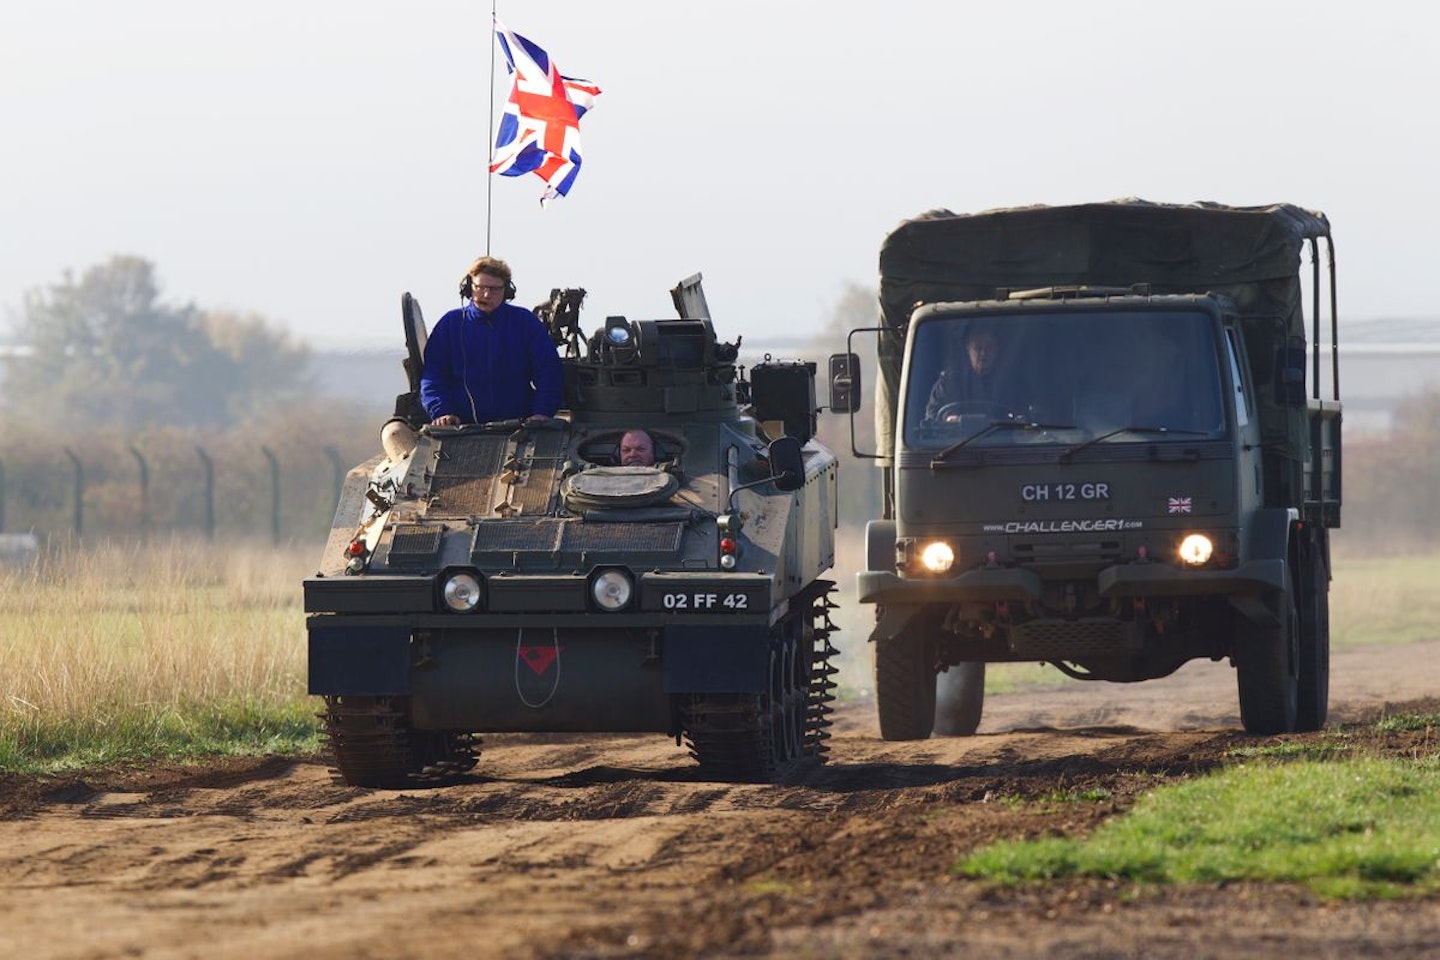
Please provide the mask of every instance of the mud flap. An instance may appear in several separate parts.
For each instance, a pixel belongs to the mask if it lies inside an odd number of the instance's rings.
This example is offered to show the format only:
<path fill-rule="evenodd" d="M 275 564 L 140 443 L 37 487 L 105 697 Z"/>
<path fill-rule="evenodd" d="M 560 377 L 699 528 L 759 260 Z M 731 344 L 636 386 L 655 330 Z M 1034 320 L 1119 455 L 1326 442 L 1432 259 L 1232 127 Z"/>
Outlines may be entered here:
<path fill-rule="evenodd" d="M 662 659 L 664 690 L 670 693 L 760 693 L 768 689 L 770 655 L 769 644 L 770 630 L 763 625 L 743 626 L 668 626 L 664 632 Z"/>
<path fill-rule="evenodd" d="M 406 627 L 382 626 L 359 626 L 331 627 L 312 625 L 308 629 L 308 692 L 313 695 L 350 696 L 386 696 L 405 695 L 411 692 L 410 661 L 410 630 Z"/>

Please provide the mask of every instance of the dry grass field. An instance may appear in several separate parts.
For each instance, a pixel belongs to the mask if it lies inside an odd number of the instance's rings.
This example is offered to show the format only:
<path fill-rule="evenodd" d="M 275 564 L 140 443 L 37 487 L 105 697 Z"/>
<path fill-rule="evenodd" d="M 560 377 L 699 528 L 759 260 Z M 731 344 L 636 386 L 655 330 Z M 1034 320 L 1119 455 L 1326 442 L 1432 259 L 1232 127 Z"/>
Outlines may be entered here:
<path fill-rule="evenodd" d="M 32 566 L 0 568 L 0 769 L 50 769 L 122 757 L 179 756 L 197 753 L 258 753 L 311 748 L 315 743 L 314 703 L 305 693 L 305 635 L 299 583 L 315 560 L 313 548 L 276 548 L 261 544 L 215 544 L 190 539 L 143 546 L 110 544 L 48 553 Z M 1334 644 L 1338 650 L 1366 644 L 1407 642 L 1433 636 L 1440 619 L 1440 595 L 1432 587 L 1440 573 L 1440 552 L 1402 557 L 1349 556 L 1337 547 L 1331 601 Z M 839 608 L 835 613 L 842 699 L 865 695 L 871 684 L 871 656 L 866 641 L 873 610 L 854 601 L 854 574 L 861 560 L 861 537 L 846 529 L 838 540 L 835 570 Z M 987 682 L 992 692 L 1076 683 L 1048 666 L 992 665 Z"/>
<path fill-rule="evenodd" d="M 5 623 L 0 657 L 0 766 L 82 762 L 116 757 L 292 748 L 313 737 L 313 707 L 304 695 L 304 633 L 299 584 L 307 559 L 300 551 L 179 541 L 149 547 L 108 545 L 48 554 L 32 567 L 0 569 L 0 618 Z"/>

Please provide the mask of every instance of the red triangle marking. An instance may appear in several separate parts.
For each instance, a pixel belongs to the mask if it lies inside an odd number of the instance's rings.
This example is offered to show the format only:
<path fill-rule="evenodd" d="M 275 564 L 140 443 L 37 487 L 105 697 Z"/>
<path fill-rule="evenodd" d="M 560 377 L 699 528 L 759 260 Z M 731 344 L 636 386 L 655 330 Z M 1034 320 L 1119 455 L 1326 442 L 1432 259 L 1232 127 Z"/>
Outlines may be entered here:
<path fill-rule="evenodd" d="M 519 648 L 519 655 L 537 676 L 543 676 L 549 668 L 559 657 L 560 649 L 554 645 L 535 646 L 523 646 Z"/>

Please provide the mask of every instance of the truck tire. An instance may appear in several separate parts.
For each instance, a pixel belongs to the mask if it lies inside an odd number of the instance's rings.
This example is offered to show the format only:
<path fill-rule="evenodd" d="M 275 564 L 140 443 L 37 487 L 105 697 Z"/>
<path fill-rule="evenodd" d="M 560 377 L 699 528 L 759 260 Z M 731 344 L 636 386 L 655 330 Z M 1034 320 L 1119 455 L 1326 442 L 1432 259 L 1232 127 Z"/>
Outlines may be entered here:
<path fill-rule="evenodd" d="M 893 638 L 877 640 L 875 647 L 875 671 L 877 704 L 881 736 L 888 741 L 921 740 L 929 737 L 935 724 L 936 698 L 936 676 L 934 647 L 924 636 L 911 632 Z"/>
<path fill-rule="evenodd" d="M 936 708 L 934 731 L 935 735 L 954 736 L 972 736 L 977 732 L 983 711 L 986 667 L 985 662 L 964 662 L 952 666 L 937 676 Z"/>
<path fill-rule="evenodd" d="M 1318 545 L 1312 543 L 1307 551 L 1309 556 L 1303 567 L 1297 597 L 1299 620 L 1299 679 L 1296 730 L 1311 731 L 1322 729 L 1325 725 L 1328 713 L 1329 664 L 1330 656 L 1328 593 L 1329 580 L 1322 553 Z"/>
<path fill-rule="evenodd" d="M 1261 626 L 1246 621 L 1239 629 L 1233 658 L 1237 673 L 1241 717 L 1245 732 L 1255 735 L 1271 735 L 1291 732 L 1296 729 L 1299 679 L 1298 650 L 1299 625 L 1293 592 L 1286 590 L 1270 598 L 1279 616 L 1279 623 L 1272 626 Z"/>

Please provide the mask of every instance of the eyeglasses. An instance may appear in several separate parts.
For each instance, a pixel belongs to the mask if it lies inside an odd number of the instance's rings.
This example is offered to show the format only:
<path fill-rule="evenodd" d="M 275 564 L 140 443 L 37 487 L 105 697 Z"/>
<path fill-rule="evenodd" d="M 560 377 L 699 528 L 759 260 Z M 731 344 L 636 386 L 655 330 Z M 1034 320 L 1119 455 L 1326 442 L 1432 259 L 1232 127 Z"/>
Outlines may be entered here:
<path fill-rule="evenodd" d="M 504 284 L 496 285 L 473 283 L 474 289 L 481 291 L 494 292 L 504 290 Z"/>

